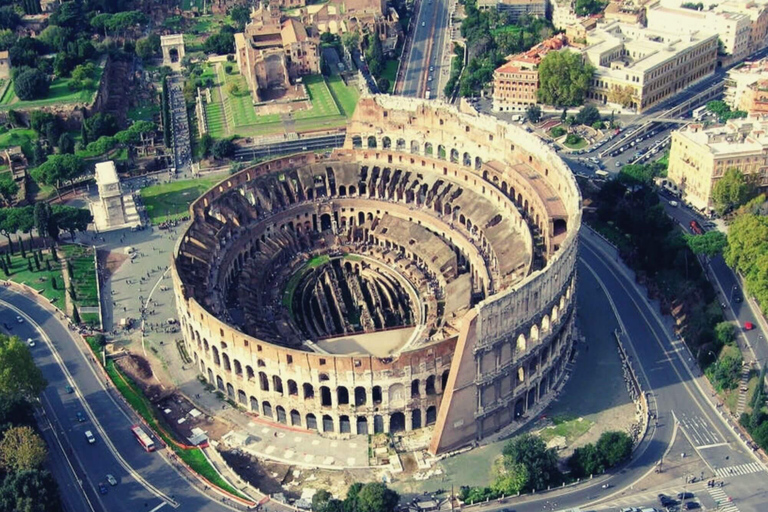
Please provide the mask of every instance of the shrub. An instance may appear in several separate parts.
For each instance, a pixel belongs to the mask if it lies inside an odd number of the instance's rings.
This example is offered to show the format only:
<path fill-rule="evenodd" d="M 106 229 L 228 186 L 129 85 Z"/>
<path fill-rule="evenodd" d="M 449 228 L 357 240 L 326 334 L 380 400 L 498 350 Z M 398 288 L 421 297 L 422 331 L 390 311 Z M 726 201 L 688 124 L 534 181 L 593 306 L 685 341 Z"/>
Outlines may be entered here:
<path fill-rule="evenodd" d="M 551 129 L 551 134 L 554 138 L 558 138 L 564 135 L 565 135 L 566 131 L 562 126 L 557 126 Z"/>

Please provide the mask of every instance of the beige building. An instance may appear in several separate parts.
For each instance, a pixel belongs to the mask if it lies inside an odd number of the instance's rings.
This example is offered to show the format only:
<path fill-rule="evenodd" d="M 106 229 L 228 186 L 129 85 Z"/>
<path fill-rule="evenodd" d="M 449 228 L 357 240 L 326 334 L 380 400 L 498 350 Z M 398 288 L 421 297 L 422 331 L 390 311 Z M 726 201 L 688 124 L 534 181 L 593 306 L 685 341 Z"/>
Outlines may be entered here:
<path fill-rule="evenodd" d="M 656 4 L 647 9 L 647 24 L 649 28 L 663 31 L 693 34 L 698 33 L 708 33 L 717 34 L 722 43 L 724 55 L 720 56 L 723 65 L 742 60 L 750 53 L 750 40 L 752 32 L 752 21 L 747 14 L 735 12 L 700 11 L 684 8 L 673 8 Z"/>
<path fill-rule="evenodd" d="M 553 25 L 556 29 L 565 30 L 566 28 L 579 22 L 581 18 L 577 16 L 574 10 L 573 2 L 569 0 L 553 0 L 551 3 L 551 18 Z"/>
<path fill-rule="evenodd" d="M 768 59 L 751 62 L 745 62 L 738 66 L 728 71 L 725 81 L 725 87 L 724 100 L 732 110 L 743 110 L 751 114 L 763 114 L 762 109 L 756 107 L 755 101 L 760 101 L 761 93 L 764 88 L 765 81 L 768 80 Z"/>
<path fill-rule="evenodd" d="M 115 165 L 113 161 L 99 162 L 95 166 L 95 174 L 98 190 L 100 202 L 100 212 L 103 216 L 107 226 L 113 227 L 125 224 L 125 216 L 123 198 L 120 182 Z"/>
<path fill-rule="evenodd" d="M 684 200 L 700 211 L 708 212 L 712 207 L 712 191 L 715 183 L 729 169 L 734 168 L 749 176 L 754 176 L 759 187 L 765 187 L 768 183 L 768 123 L 750 119 L 730 120 L 726 125 L 705 129 L 699 124 L 693 124 L 681 130 L 673 132 L 669 159 L 668 178 L 680 191 Z"/>
<path fill-rule="evenodd" d="M 284 19 L 279 8 L 263 4 L 251 12 L 251 21 L 247 24 L 243 33 L 235 34 L 236 58 L 240 71 L 245 77 L 255 102 L 264 101 L 266 92 L 272 89 L 287 89 L 298 77 L 308 74 L 316 74 L 320 72 L 319 40 L 298 20 L 291 18 Z"/>
<path fill-rule="evenodd" d="M 643 24 L 645 21 L 645 8 L 642 6 L 630 1 L 625 2 L 610 2 L 606 7 L 603 14 L 606 21 L 609 22 L 616 21 L 631 24 Z"/>
<path fill-rule="evenodd" d="M 547 4 L 547 0 L 479 0 L 476 6 L 480 9 L 495 7 L 501 12 L 508 13 L 513 20 L 517 20 L 524 16 L 546 17 Z"/>
<path fill-rule="evenodd" d="M 587 34 L 587 46 L 583 51 L 584 59 L 595 67 L 595 73 L 588 98 L 597 102 L 622 104 L 639 112 L 644 111 L 714 72 L 717 59 L 717 35 L 708 33 L 691 33 L 657 30 L 614 22 L 597 28 Z"/>

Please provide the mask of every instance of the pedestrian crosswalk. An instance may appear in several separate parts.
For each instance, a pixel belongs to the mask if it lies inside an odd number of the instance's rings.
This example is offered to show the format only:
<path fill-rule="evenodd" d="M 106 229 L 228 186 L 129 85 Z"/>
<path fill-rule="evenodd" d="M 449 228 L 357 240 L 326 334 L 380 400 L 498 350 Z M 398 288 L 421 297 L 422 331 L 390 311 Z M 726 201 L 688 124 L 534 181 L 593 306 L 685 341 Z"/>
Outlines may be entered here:
<path fill-rule="evenodd" d="M 717 487 L 713 488 L 708 488 L 708 491 L 713 500 L 715 501 L 718 512 L 739 512 L 739 510 L 730 500 L 730 498 L 723 489 L 724 488 Z"/>
<path fill-rule="evenodd" d="M 722 478 L 732 476 L 745 475 L 762 471 L 763 469 L 762 465 L 756 462 L 745 464 L 721 468 L 717 468 L 716 473 L 717 477 Z"/>

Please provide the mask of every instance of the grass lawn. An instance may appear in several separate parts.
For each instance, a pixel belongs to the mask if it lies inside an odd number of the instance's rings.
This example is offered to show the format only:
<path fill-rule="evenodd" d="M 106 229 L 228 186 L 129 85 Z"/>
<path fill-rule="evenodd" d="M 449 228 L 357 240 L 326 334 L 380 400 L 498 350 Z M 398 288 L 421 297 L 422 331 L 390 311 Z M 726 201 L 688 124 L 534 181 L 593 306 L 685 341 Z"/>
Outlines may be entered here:
<path fill-rule="evenodd" d="M 359 97 L 359 92 L 357 88 L 353 86 L 347 86 L 343 81 L 339 75 L 333 75 L 328 80 L 329 87 L 343 115 L 344 115 L 348 118 L 352 116 L 355 110 Z"/>
<path fill-rule="evenodd" d="M 6 278 L 17 283 L 24 284 L 36 290 L 58 307 L 64 308 L 64 288 L 60 262 L 50 261 L 51 271 L 48 271 L 45 263 L 41 260 L 41 270 L 37 272 L 34 260 L 29 251 L 26 252 L 27 259 L 24 259 L 17 251 L 16 255 L 11 256 L 10 276 Z M 32 261 L 33 272 L 28 271 L 27 258 Z M 45 260 L 50 260 L 50 254 L 46 252 L 43 255 Z M 13 245 L 18 249 L 18 244 Z M 54 290 L 54 283 L 56 287 Z"/>
<path fill-rule="evenodd" d="M 127 118 L 133 121 L 152 121 L 155 115 L 159 113 L 159 107 L 155 105 L 146 105 L 148 106 L 134 107 L 128 110 L 127 114 Z"/>
<path fill-rule="evenodd" d="M 181 6 L 182 10 L 191 10 L 196 7 L 199 11 L 202 11 L 205 1 L 206 0 L 181 0 Z"/>
<path fill-rule="evenodd" d="M 580 149 L 586 147 L 588 143 L 587 142 L 584 138 L 580 137 L 578 137 L 577 143 L 573 144 L 568 144 L 567 142 L 563 142 L 563 144 L 567 147 L 571 149 Z"/>
<path fill-rule="evenodd" d="M 553 419 L 554 426 L 547 427 L 541 431 L 540 436 L 546 443 L 556 437 L 562 437 L 566 439 L 566 444 L 570 445 L 574 441 L 587 432 L 592 426 L 595 423 L 585 418 L 572 418 L 565 416 L 558 416 Z"/>
<path fill-rule="evenodd" d="M 306 86 L 312 104 L 312 108 L 296 112 L 293 116 L 296 120 L 321 117 L 340 116 L 341 113 L 327 85 L 323 76 L 319 75 L 304 76 L 303 82 Z"/>
<path fill-rule="evenodd" d="M 72 271 L 70 278 L 75 290 L 76 300 L 78 307 L 98 307 L 99 304 L 96 277 L 96 273 L 93 248 L 84 246 L 74 245 L 64 245 L 60 247 L 64 253 Z"/>
<path fill-rule="evenodd" d="M 21 146 L 25 152 L 31 153 L 32 149 L 32 143 L 37 140 L 38 137 L 35 131 L 31 129 L 19 128 L 8 130 L 4 128 L 0 128 L 0 149 L 6 149 L 15 146 Z"/>
<path fill-rule="evenodd" d="M 204 192 L 223 179 L 223 175 L 192 180 L 185 180 L 164 184 L 151 186 L 141 189 L 140 193 L 148 215 L 154 225 L 170 220 L 181 218 L 188 214 L 189 205 Z"/>
<path fill-rule="evenodd" d="M 390 86 L 387 92 L 390 93 L 394 90 L 395 85 L 398 66 L 400 61 L 395 59 L 389 59 L 391 60 L 386 60 L 384 69 L 382 73 L 382 78 L 386 78 L 389 82 Z"/>
<path fill-rule="evenodd" d="M 102 66 L 97 66 L 97 70 L 93 87 L 75 91 L 73 91 L 68 87 L 72 79 L 66 78 L 57 78 L 51 83 L 48 96 L 42 99 L 25 101 L 19 99 L 16 95 L 12 84 L 0 100 L 0 108 L 16 109 L 48 106 L 56 104 L 64 104 L 77 103 L 90 104 L 92 101 L 101 81 L 103 70 Z"/>

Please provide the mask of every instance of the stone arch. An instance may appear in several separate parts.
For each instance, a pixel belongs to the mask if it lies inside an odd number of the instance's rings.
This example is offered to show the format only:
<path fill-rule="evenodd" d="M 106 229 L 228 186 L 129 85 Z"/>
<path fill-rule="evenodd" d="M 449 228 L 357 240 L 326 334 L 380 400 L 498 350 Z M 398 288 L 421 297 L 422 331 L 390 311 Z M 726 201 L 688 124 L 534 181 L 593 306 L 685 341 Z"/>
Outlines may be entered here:
<path fill-rule="evenodd" d="M 377 404 L 382 402 L 382 391 L 381 386 L 374 386 L 372 389 L 372 400 L 374 404 Z"/>
<path fill-rule="evenodd" d="M 436 406 L 432 405 L 427 408 L 426 413 L 426 426 L 433 425 L 436 421 L 437 411 Z"/>
<path fill-rule="evenodd" d="M 181 61 L 185 55 L 185 46 L 183 36 L 183 34 L 172 34 L 161 36 L 161 48 L 164 66 L 168 66 L 176 70 L 180 69 Z"/>
<path fill-rule="evenodd" d="M 450 159 L 451 163 L 458 163 L 459 161 L 459 152 L 457 149 L 453 148 L 450 151 Z"/>
<path fill-rule="evenodd" d="M 226 386 L 227 393 L 227 397 L 231 399 L 235 397 L 235 391 L 233 386 L 231 383 L 227 383 Z"/>
<path fill-rule="evenodd" d="M 517 339 L 517 350 L 523 353 L 526 349 L 526 339 L 524 335 L 525 334 L 520 334 Z"/>
<path fill-rule="evenodd" d="M 225 353 L 222 352 L 221 356 L 224 364 L 223 365 L 225 370 L 227 371 L 231 371 L 231 366 L 229 356 Z"/>
<path fill-rule="evenodd" d="M 479 157 L 475 157 L 475 169 L 478 170 L 482 167 L 482 159 Z"/>
<path fill-rule="evenodd" d="M 262 414 L 266 417 L 272 418 L 272 407 L 269 401 L 263 401 L 262 404 Z"/>
<path fill-rule="evenodd" d="M 249 398 L 249 402 L 251 411 L 253 411 L 257 413 L 259 412 L 259 405 L 258 401 L 255 397 L 251 396 Z"/>
<path fill-rule="evenodd" d="M 332 405 L 332 401 L 330 388 L 327 386 L 320 386 L 321 398 L 321 405 L 329 407 Z"/>
<path fill-rule="evenodd" d="M 297 384 L 294 380 L 290 379 L 287 382 L 288 391 L 288 395 L 291 396 L 298 396 L 298 388 Z"/>
<path fill-rule="evenodd" d="M 559 310 L 560 312 L 558 305 L 554 305 L 552 310 L 551 313 L 551 322 L 553 325 L 557 323 L 559 318 Z"/>
<path fill-rule="evenodd" d="M 412 140 L 410 144 L 410 149 L 412 154 L 418 154 L 419 152 L 419 145 L 418 141 Z"/>
<path fill-rule="evenodd" d="M 374 434 L 379 433 L 383 433 L 384 431 L 384 423 L 383 418 L 382 416 L 377 414 L 378 415 L 374 415 L 373 422 L 374 420 Z"/>
<path fill-rule="evenodd" d="M 353 136 L 352 139 L 353 148 L 356 149 L 361 149 L 363 145 L 361 136 Z"/>
<path fill-rule="evenodd" d="M 351 424 L 350 419 L 348 415 L 341 415 L 339 418 L 339 433 L 351 433 Z"/>
<path fill-rule="evenodd" d="M 411 398 L 415 398 L 420 396 L 420 383 L 419 379 L 414 379 L 411 383 Z"/>
<path fill-rule="evenodd" d="M 305 400 L 308 399 L 313 399 L 314 397 L 314 388 L 312 384 L 308 383 L 304 383 L 302 387 L 303 387 L 303 397 Z"/>
<path fill-rule="evenodd" d="M 356 187 L 352 185 L 350 185 L 349 188 L 349 196 L 353 196 L 356 195 Z"/>
<path fill-rule="evenodd" d="M 316 416 L 312 413 L 310 413 L 306 415 L 306 428 L 312 430 L 317 430 L 317 423 Z"/>
<path fill-rule="evenodd" d="M 468 152 L 464 152 L 463 155 L 462 161 L 463 165 L 467 167 L 471 167 L 472 165 L 472 159 Z"/>
<path fill-rule="evenodd" d="M 390 137 L 386 136 L 385 135 L 382 139 L 382 148 L 385 149 L 390 149 L 391 147 L 391 141 Z"/>
<path fill-rule="evenodd" d="M 436 394 L 435 381 L 435 377 L 434 375 L 430 375 L 426 380 L 426 384 L 425 386 L 426 390 L 426 394 L 429 396 L 434 395 Z"/>
<path fill-rule="evenodd" d="M 405 430 L 405 417 L 403 412 L 396 412 L 390 415 L 390 421 L 389 432 L 392 433 L 400 432 Z"/>
<path fill-rule="evenodd" d="M 216 382 L 218 390 L 223 391 L 225 391 L 225 388 L 223 380 L 221 377 L 222 376 L 216 376 Z"/>
<path fill-rule="evenodd" d="M 398 138 L 396 142 L 396 150 L 399 151 L 404 151 L 406 146 L 406 141 L 402 138 Z"/>
<path fill-rule="evenodd" d="M 291 425 L 294 426 L 301 426 L 301 415 L 297 410 L 293 409 L 290 412 Z"/>
<path fill-rule="evenodd" d="M 538 326 L 534 324 L 531 328 L 529 337 L 531 341 L 535 342 L 539 340 L 539 334 L 540 334 Z"/>
<path fill-rule="evenodd" d="M 368 435 L 368 422 L 366 416 L 358 416 L 356 422 L 356 431 L 358 435 Z"/>
<path fill-rule="evenodd" d="M 424 146 L 424 154 L 427 156 L 432 156 L 434 151 L 432 143 L 427 142 Z"/>
<path fill-rule="evenodd" d="M 208 380 L 209 384 L 213 385 L 214 383 L 214 378 L 212 370 L 209 367 L 207 371 L 208 375 Z"/>
<path fill-rule="evenodd" d="M 277 421 L 280 423 L 287 424 L 287 418 L 285 409 L 280 405 L 278 405 L 275 410 L 276 410 Z"/>
<path fill-rule="evenodd" d="M 337 405 L 349 405 L 349 393 L 347 387 L 341 386 L 337 388 Z"/>
<path fill-rule="evenodd" d="M 273 390 L 274 392 L 282 395 L 283 393 L 283 387 L 282 380 L 279 376 L 275 375 L 274 375 L 272 379 L 273 381 Z"/>
<path fill-rule="evenodd" d="M 257 359 L 257 367 L 266 367 L 266 363 L 261 359 Z"/>
<path fill-rule="evenodd" d="M 541 332 L 543 333 L 547 333 L 549 332 L 551 327 L 549 315 L 544 315 L 541 322 Z"/>
<path fill-rule="evenodd" d="M 239 377 L 242 377 L 243 369 L 242 371 L 242 366 L 239 360 L 235 359 L 233 359 L 235 375 Z"/>
<path fill-rule="evenodd" d="M 377 144 L 376 137 L 374 136 L 369 136 L 367 140 L 367 146 L 369 149 L 373 149 L 377 148 Z"/>
<path fill-rule="evenodd" d="M 399 383 L 393 383 L 389 388 L 388 393 L 388 397 L 389 403 L 391 407 L 395 407 L 399 404 L 403 404 L 405 400 L 405 393 L 404 386 Z"/>
<path fill-rule="evenodd" d="M 422 422 L 421 414 L 421 410 L 419 409 L 414 409 L 411 414 L 412 418 L 411 417 L 412 429 L 416 429 L 421 428 L 421 420 Z"/>
<path fill-rule="evenodd" d="M 526 410 L 525 405 L 525 400 L 524 398 L 520 398 L 515 402 L 514 411 L 514 418 L 516 419 L 520 418 L 524 415 Z"/>
<path fill-rule="evenodd" d="M 326 414 L 322 416 L 322 427 L 323 427 L 322 431 L 325 432 L 334 432 L 334 423 L 333 419 L 330 415 Z"/>
<path fill-rule="evenodd" d="M 221 366 L 221 362 L 218 349 L 215 345 L 212 348 L 213 361 L 217 366 Z"/>
<path fill-rule="evenodd" d="M 442 145 L 438 145 L 437 152 L 437 158 L 440 159 L 445 160 L 447 156 L 446 150 L 445 146 L 441 144 Z"/>
<path fill-rule="evenodd" d="M 445 370 L 442 374 L 441 379 L 441 390 L 444 392 L 447 387 L 449 375 L 449 370 Z"/>
<path fill-rule="evenodd" d="M 265 372 L 261 371 L 263 372 L 259 372 L 260 389 L 263 391 L 268 392 L 269 390 L 269 380 Z"/>
<path fill-rule="evenodd" d="M 367 394 L 365 388 L 361 386 L 357 386 L 354 391 L 355 399 L 355 406 L 361 406 L 366 404 L 367 400 Z"/>
<path fill-rule="evenodd" d="M 346 186 L 344 185 L 340 185 L 338 189 L 338 195 L 342 197 L 346 196 L 347 195 Z"/>
<path fill-rule="evenodd" d="M 245 405 L 247 404 L 247 397 L 244 391 L 240 390 L 237 390 L 238 403 Z"/>

